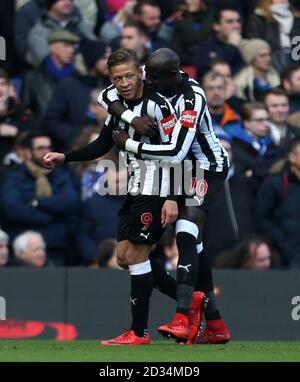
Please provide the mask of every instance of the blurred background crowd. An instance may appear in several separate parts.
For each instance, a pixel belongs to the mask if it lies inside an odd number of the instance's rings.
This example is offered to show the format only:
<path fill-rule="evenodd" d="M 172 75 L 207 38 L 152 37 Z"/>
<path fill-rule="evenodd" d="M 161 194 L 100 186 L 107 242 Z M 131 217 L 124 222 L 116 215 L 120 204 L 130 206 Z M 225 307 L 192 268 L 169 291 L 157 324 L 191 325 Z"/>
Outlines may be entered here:
<path fill-rule="evenodd" d="M 36 267 L 74 265 L 117 268 L 115 258 L 117 213 L 125 196 L 113 195 L 99 196 L 96 186 L 105 172 L 100 162 L 80 163 L 60 167 L 51 172 L 42 167 L 41 158 L 50 150 L 66 150 L 87 144 L 97 137 L 106 118 L 106 112 L 96 103 L 99 92 L 110 84 L 106 61 L 111 51 L 120 47 L 135 49 L 142 65 L 154 50 L 163 47 L 174 48 L 181 60 L 182 69 L 201 83 L 205 92 L 215 132 L 229 153 L 231 165 L 227 181 L 207 222 L 204 237 L 204 245 L 215 267 L 246 269 L 300 269 L 300 0 L 294 0 L 83 0 L 0 0 L 0 34 L 6 41 L 6 59 L 0 62 L 0 266 L 32 266 Z M 168 229 L 152 254 L 169 269 L 175 269 L 178 255 L 172 227 Z M 117 168 L 104 175 L 121 187 L 126 180 L 126 170 L 118 166 L 118 151 L 114 149 L 104 158 L 115 161 Z"/>

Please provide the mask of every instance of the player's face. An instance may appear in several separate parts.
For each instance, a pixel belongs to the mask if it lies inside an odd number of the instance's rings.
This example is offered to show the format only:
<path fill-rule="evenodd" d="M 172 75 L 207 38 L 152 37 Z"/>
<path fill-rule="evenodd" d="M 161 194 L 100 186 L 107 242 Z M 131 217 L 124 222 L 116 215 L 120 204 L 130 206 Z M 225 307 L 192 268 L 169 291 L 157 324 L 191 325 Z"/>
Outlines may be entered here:
<path fill-rule="evenodd" d="M 171 93 L 174 87 L 174 77 L 168 72 L 160 70 L 160 69 L 157 65 L 147 64 L 146 65 L 145 69 L 146 73 L 146 83 L 148 87 L 157 92 L 167 96 L 168 96 L 171 90 Z"/>
<path fill-rule="evenodd" d="M 113 66 L 110 70 L 110 77 L 112 82 L 115 86 L 120 95 L 126 100 L 133 101 L 139 99 L 142 95 L 143 87 L 142 76 L 142 72 L 141 68 L 137 68 L 133 62 L 124 63 L 119 65 Z"/>

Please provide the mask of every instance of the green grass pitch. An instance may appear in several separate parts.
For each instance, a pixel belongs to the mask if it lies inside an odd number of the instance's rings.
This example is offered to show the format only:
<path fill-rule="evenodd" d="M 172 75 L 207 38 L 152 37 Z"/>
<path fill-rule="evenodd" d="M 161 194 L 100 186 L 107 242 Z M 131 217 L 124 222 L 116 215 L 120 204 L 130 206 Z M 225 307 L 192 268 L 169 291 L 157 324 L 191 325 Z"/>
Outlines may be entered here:
<path fill-rule="evenodd" d="M 57 362 L 61 361 L 70 362 L 108 362 L 112 361 L 119 362 L 204 362 L 245 362 L 252 361 L 257 362 L 261 361 L 270 362 L 275 362 L 300 361 L 300 342 L 278 342 L 268 341 L 252 342 L 232 341 L 224 345 L 199 345 L 187 346 L 179 345 L 170 340 L 158 341 L 153 341 L 150 345 L 142 346 L 123 346 L 114 347 L 100 346 L 99 341 L 85 340 L 80 340 L 69 342 L 60 342 L 48 340 L 0 340 L 0 362 L 26 362 L 30 361 L 41 362 Z"/>

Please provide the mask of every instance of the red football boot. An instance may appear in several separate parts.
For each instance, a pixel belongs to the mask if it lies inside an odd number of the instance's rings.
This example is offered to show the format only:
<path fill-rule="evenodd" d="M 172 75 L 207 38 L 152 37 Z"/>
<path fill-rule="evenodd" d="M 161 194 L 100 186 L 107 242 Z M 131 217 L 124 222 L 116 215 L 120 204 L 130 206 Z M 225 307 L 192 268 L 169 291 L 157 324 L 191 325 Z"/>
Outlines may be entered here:
<path fill-rule="evenodd" d="M 171 322 L 165 325 L 159 326 L 158 331 L 162 336 L 167 337 L 171 337 L 182 340 L 187 340 L 189 337 L 189 328 L 188 317 L 180 313 L 175 313 Z"/>
<path fill-rule="evenodd" d="M 204 306 L 208 303 L 208 299 L 203 292 L 199 291 L 195 291 L 194 293 L 193 291 L 192 301 L 189 312 L 188 316 L 189 326 L 189 332 L 188 343 L 192 343 L 192 342 L 196 335 L 199 329 L 201 322 L 201 312 Z"/>
<path fill-rule="evenodd" d="M 133 330 L 129 330 L 115 338 L 101 341 L 101 345 L 115 346 L 124 345 L 146 345 L 150 343 L 150 336 L 148 333 L 145 337 L 140 337 L 136 336 Z"/>
<path fill-rule="evenodd" d="M 198 332 L 192 343 L 195 344 L 222 344 L 226 343 L 231 339 L 229 331 L 223 320 L 208 320 L 206 324 L 206 329 Z"/>

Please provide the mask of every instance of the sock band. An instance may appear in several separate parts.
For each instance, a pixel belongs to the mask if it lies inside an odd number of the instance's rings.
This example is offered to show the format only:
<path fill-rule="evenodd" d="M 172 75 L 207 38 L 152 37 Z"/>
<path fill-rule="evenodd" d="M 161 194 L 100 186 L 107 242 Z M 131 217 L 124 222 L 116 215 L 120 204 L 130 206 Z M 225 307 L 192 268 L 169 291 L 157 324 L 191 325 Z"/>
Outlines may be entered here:
<path fill-rule="evenodd" d="M 149 273 L 152 271 L 151 266 L 151 264 L 149 260 L 146 261 L 142 263 L 131 265 L 129 265 L 129 271 L 131 276 L 133 276 L 145 274 Z"/>
<path fill-rule="evenodd" d="M 197 253 L 200 254 L 203 250 L 203 243 L 202 242 L 199 244 L 197 244 Z"/>
<path fill-rule="evenodd" d="M 193 236 L 197 239 L 199 232 L 199 230 L 196 224 L 184 219 L 179 219 L 176 223 L 176 235 L 181 232 L 189 233 L 189 234 Z"/>

